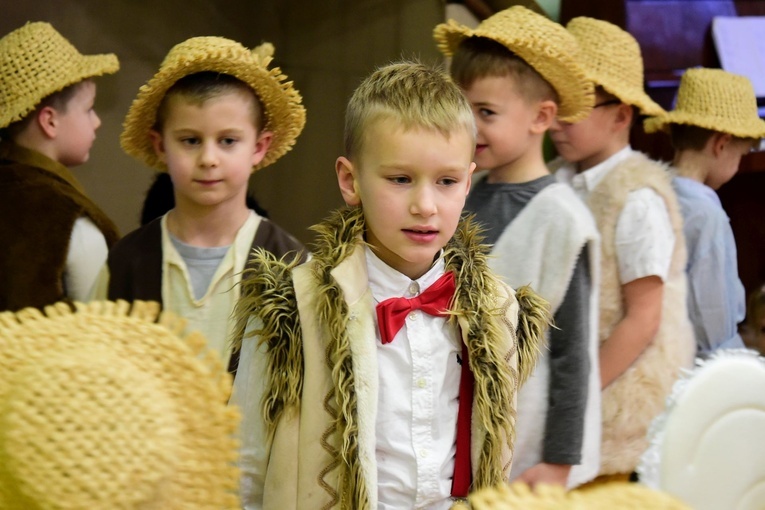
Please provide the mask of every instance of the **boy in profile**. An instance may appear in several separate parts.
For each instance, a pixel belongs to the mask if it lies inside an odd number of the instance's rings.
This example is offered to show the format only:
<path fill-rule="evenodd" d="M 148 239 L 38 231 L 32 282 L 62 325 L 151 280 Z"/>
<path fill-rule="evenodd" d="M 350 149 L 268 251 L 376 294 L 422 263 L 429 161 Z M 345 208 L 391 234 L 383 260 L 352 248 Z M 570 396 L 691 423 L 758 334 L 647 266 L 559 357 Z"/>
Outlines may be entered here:
<path fill-rule="evenodd" d="M 248 181 L 252 173 L 269 165 L 291 149 L 304 124 L 306 115 L 298 93 L 278 69 L 268 69 L 274 47 L 267 43 L 251 51 L 235 41 L 218 37 L 195 37 L 173 47 L 157 72 L 140 90 L 127 115 L 120 143 L 126 152 L 152 168 L 170 173 L 176 205 L 168 213 L 126 236 L 110 251 L 108 265 L 102 273 L 96 298 L 157 301 L 170 310 L 187 319 L 187 330 L 200 330 L 234 373 L 239 355 L 231 352 L 230 337 L 235 323 L 231 316 L 240 292 L 239 281 L 253 247 L 262 247 L 280 256 L 301 251 L 303 246 L 284 231 L 246 206 Z"/>
<path fill-rule="evenodd" d="M 473 187 L 465 206 L 486 229 L 486 242 L 492 245 L 491 266 L 511 287 L 529 283 L 552 307 L 555 327 L 549 330 L 544 351 L 533 375 L 520 391 L 518 406 L 518 432 L 511 480 L 573 487 L 593 478 L 597 473 L 599 457 L 600 404 L 597 359 L 597 283 L 599 254 L 598 233 L 590 212 L 567 185 L 558 183 L 548 170 L 543 157 L 543 137 L 557 115 L 572 120 L 586 116 L 592 105 L 592 87 L 579 67 L 577 42 L 562 26 L 519 5 L 500 12 L 482 22 L 474 31 L 453 22 L 437 26 L 434 36 L 442 52 L 452 57 L 450 73 L 471 103 L 478 130 L 475 160 L 479 170 L 485 170 Z"/>
<path fill-rule="evenodd" d="M 242 407 L 242 485 L 244 508 L 299 509 L 332 508 L 363 510 L 405 508 L 448 509 L 471 488 L 486 487 L 507 479 L 512 458 L 516 392 L 534 366 L 538 339 L 548 321 L 546 308 L 529 289 L 510 290 L 491 273 L 474 224 L 459 221 L 474 167 L 475 127 L 470 107 L 459 90 L 444 73 L 416 63 L 402 62 L 377 69 L 355 90 L 346 110 L 345 155 L 336 161 L 338 184 L 347 206 L 314 228 L 319 235 L 310 262 L 286 264 L 261 250 L 255 270 L 243 281 L 244 293 L 236 314 L 245 332 L 233 400 Z"/>
<path fill-rule="evenodd" d="M 0 60 L 3 70 L 0 74 L 0 222 L 0 310 L 18 310 L 28 306 L 41 308 L 61 300 L 85 301 L 107 256 L 108 249 L 118 240 L 117 228 L 100 208 L 88 198 L 70 169 L 86 162 L 101 121 L 93 108 L 96 95 L 96 85 L 92 78 L 119 70 L 118 58 L 112 54 L 84 56 L 48 23 L 34 21 L 0 38 Z"/>
<path fill-rule="evenodd" d="M 687 272 L 689 289 L 687 304 L 690 318 L 693 325 L 699 355 L 708 356 L 717 349 L 745 348 L 738 331 L 738 324 L 744 320 L 746 311 L 745 290 L 738 276 L 736 246 L 729 220 L 715 191 L 732 178 L 738 170 L 741 157 L 751 151 L 765 134 L 765 122 L 759 118 L 754 90 L 748 78 L 717 69 L 688 69 L 681 79 L 676 110 L 645 120 L 646 131 L 669 130 L 675 152 L 673 166 L 676 172 L 672 182 L 678 197 L 684 222 L 683 227 L 688 254 Z"/>

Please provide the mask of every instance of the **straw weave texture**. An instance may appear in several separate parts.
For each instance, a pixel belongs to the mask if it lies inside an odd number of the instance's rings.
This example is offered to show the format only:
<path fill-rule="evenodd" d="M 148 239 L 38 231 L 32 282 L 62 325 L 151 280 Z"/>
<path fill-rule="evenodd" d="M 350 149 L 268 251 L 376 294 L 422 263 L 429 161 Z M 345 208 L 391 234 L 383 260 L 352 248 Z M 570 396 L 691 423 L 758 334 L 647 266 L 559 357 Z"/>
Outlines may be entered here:
<path fill-rule="evenodd" d="M 258 170 L 272 164 L 292 148 L 305 123 L 306 115 L 301 96 L 278 67 L 269 69 L 272 60 L 273 46 L 268 42 L 251 51 L 235 41 L 219 37 L 195 37 L 178 44 L 172 48 L 162 63 L 158 72 L 140 89 L 127 114 L 121 139 L 122 148 L 129 154 L 148 166 L 166 172 L 166 165 L 156 156 L 149 133 L 156 121 L 157 110 L 167 90 L 179 79 L 195 73 L 209 71 L 230 75 L 242 81 L 251 87 L 262 103 L 266 121 L 263 129 L 273 132 L 273 139 L 264 158 L 252 171 Z"/>
<path fill-rule="evenodd" d="M 13 31 L 0 39 L 0 129 L 12 123 L 23 119 L 46 97 L 67 87 L 88 78 L 115 73 L 119 68 L 117 57 L 111 54 L 84 56 L 48 23 L 42 22 L 33 22 Z"/>
<path fill-rule="evenodd" d="M 623 103 L 635 106 L 645 115 L 659 115 L 666 112 L 648 96 L 644 89 L 644 66 L 639 44 L 632 35 L 617 26 L 605 21 L 587 17 L 577 17 L 569 21 L 565 28 L 576 38 L 582 53 L 582 63 L 587 77 L 595 83 L 620 99 Z"/>
<path fill-rule="evenodd" d="M 533 492 L 525 484 L 517 483 L 484 490 L 471 495 L 469 499 L 472 510 L 646 510 L 692 510 L 686 505 L 664 493 L 650 489 L 637 483 L 613 482 L 585 489 L 566 492 L 563 487 L 538 485 Z"/>
<path fill-rule="evenodd" d="M 515 6 L 499 12 L 486 19 L 474 30 L 460 24 L 453 20 L 436 26 L 434 30 L 434 38 L 440 51 L 447 56 L 453 55 L 457 47 L 462 40 L 469 37 L 483 37 L 491 39 L 505 46 L 535 69 L 553 88 L 557 92 L 559 99 L 558 115 L 561 120 L 572 122 L 583 119 L 589 114 L 594 102 L 593 85 L 586 77 L 580 65 L 580 53 L 575 39 L 559 24 L 522 6 Z"/>
<path fill-rule="evenodd" d="M 213 352 L 205 350 L 202 335 L 179 336 L 186 322 L 168 313 L 159 317 L 156 303 L 135 302 L 131 311 L 127 302 L 95 302 L 85 305 L 78 303 L 75 313 L 63 302 L 46 308 L 44 314 L 34 308 L 0 314 L 0 508 L 9 510 L 118 509 L 238 509 L 235 427 L 238 422 L 238 411 L 226 405 L 232 381 Z"/>
<path fill-rule="evenodd" d="M 727 72 L 719 69 L 695 68 L 687 70 L 681 78 L 676 107 L 672 111 L 645 121 L 645 129 L 648 133 L 666 129 L 671 123 L 697 126 L 743 138 L 765 138 L 765 122 L 759 117 L 756 98 L 752 84 L 746 77 Z"/>

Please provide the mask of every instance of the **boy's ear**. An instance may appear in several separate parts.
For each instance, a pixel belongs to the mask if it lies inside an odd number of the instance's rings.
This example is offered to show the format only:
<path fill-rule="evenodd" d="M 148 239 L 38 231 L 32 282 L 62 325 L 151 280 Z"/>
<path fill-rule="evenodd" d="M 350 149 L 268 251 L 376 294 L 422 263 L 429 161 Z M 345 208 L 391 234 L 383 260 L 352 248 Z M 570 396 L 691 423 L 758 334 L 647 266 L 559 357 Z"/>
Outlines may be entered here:
<path fill-rule="evenodd" d="M 532 124 L 531 131 L 534 134 L 542 134 L 550 128 L 554 121 L 557 115 L 558 106 L 553 100 L 544 100 L 539 102 L 537 111 L 537 115 Z"/>
<path fill-rule="evenodd" d="M 56 137 L 58 124 L 58 112 L 51 106 L 46 106 L 36 113 L 36 121 L 41 130 L 48 138 L 52 139 Z"/>
<path fill-rule="evenodd" d="M 632 106 L 624 103 L 619 103 L 621 104 L 616 105 L 616 114 L 614 118 L 614 126 L 618 131 L 625 128 L 629 131 L 631 129 L 632 125 L 633 116 L 635 112 Z"/>
<path fill-rule="evenodd" d="M 150 138 L 154 151 L 158 158 L 161 162 L 166 163 L 165 154 L 163 139 L 162 134 L 153 129 L 149 131 Z"/>
<path fill-rule="evenodd" d="M 712 153 L 716 158 L 720 156 L 725 148 L 731 141 L 733 137 L 730 134 L 718 132 L 715 132 L 710 138 L 709 142 L 711 146 Z"/>
<path fill-rule="evenodd" d="M 346 204 L 350 206 L 359 206 L 361 202 L 356 183 L 356 171 L 352 162 L 345 157 L 339 157 L 336 161 L 336 173 L 341 194 Z"/>
<path fill-rule="evenodd" d="M 255 148 L 253 155 L 252 166 L 259 164 L 263 159 L 267 153 L 268 150 L 273 139 L 273 132 L 269 131 L 262 131 L 258 136 L 256 141 Z"/>

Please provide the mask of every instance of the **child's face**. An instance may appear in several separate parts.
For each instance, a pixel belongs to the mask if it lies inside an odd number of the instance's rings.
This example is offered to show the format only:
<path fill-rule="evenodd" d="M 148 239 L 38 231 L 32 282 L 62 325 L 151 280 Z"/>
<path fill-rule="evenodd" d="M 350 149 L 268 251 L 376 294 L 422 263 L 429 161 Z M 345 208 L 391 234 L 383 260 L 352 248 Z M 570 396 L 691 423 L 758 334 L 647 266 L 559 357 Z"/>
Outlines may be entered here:
<path fill-rule="evenodd" d="M 595 107 L 587 118 L 577 123 L 570 123 L 557 120 L 553 123 L 550 129 L 550 136 L 559 155 L 569 162 L 577 164 L 580 170 L 586 170 L 604 161 L 620 148 L 625 135 L 627 142 L 631 115 L 625 120 L 625 115 L 632 110 L 629 106 L 609 100 L 610 99 L 599 91 L 596 94 Z M 623 134 L 625 127 L 627 135 Z"/>
<path fill-rule="evenodd" d="M 339 158 L 336 165 L 340 189 L 347 204 L 363 208 L 366 224 L 366 240 L 385 263 L 412 279 L 419 278 L 430 268 L 437 253 L 445 246 L 456 230 L 469 188 L 474 165 L 471 161 L 473 152 L 472 137 L 464 130 L 457 130 L 446 136 L 438 131 L 416 128 L 405 131 L 390 119 L 371 122 L 365 136 L 366 143 L 360 155 L 352 162 L 343 157 Z"/>
<path fill-rule="evenodd" d="M 258 133 L 253 120 L 253 99 L 238 93 L 227 93 L 210 99 L 199 105 L 191 103 L 182 97 L 176 96 L 170 98 L 166 117 L 161 133 L 152 131 L 152 141 L 159 158 L 166 164 L 174 186 L 176 207 L 214 207 L 229 205 L 245 207 L 247 187 L 253 166 L 259 163 L 265 155 L 271 140 L 271 132 Z"/>
<path fill-rule="evenodd" d="M 537 103 L 529 101 L 519 94 L 515 80 L 508 76 L 500 77 L 490 76 L 477 79 L 463 91 L 472 106 L 477 128 L 477 137 L 475 153 L 475 162 L 478 169 L 500 170 L 504 167 L 509 166 L 524 157 L 529 150 L 541 150 L 541 145 L 534 146 L 531 139 L 539 130 L 534 128 L 539 121 Z M 541 131 L 545 130 L 545 125 Z"/>
<path fill-rule="evenodd" d="M 65 112 L 58 111 L 58 126 L 56 142 L 56 159 L 64 166 L 71 167 L 83 164 L 89 159 L 89 153 L 96 136 L 96 131 L 101 123 L 93 107 L 96 95 L 96 84 L 89 80 L 78 85 L 76 91 L 67 104 Z"/>
<path fill-rule="evenodd" d="M 705 184 L 716 190 L 726 183 L 735 175 L 738 170 L 740 163 L 742 157 L 750 152 L 756 142 L 753 140 L 736 138 L 729 135 L 723 135 L 723 137 L 713 137 L 712 142 L 718 144 L 715 150 L 716 160 L 712 169 L 708 175 Z"/>

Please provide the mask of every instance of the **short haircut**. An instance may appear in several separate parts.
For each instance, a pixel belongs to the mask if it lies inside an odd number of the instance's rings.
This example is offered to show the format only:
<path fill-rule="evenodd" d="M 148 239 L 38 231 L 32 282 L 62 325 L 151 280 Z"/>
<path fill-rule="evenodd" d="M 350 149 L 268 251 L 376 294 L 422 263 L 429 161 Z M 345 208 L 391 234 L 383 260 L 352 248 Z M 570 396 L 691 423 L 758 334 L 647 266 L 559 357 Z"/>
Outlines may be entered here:
<path fill-rule="evenodd" d="M 411 61 L 401 61 L 379 68 L 366 78 L 353 93 L 346 110 L 344 138 L 346 155 L 350 158 L 358 156 L 364 149 L 365 133 L 371 123 L 385 119 L 391 119 L 401 124 L 404 129 L 423 128 L 437 131 L 447 136 L 458 130 L 466 131 L 474 141 L 476 134 L 475 123 L 471 108 L 461 91 L 442 70 Z"/>
<path fill-rule="evenodd" d="M 0 137 L 4 138 L 14 139 L 31 124 L 43 108 L 50 107 L 63 114 L 67 112 L 70 101 L 84 84 L 93 81 L 88 78 L 68 86 L 44 98 L 35 106 L 34 110 L 30 112 L 22 119 L 11 124 L 4 129 L 0 131 Z"/>
<path fill-rule="evenodd" d="M 451 75 L 458 85 L 464 89 L 469 87 L 478 79 L 489 77 L 510 77 L 516 84 L 519 92 L 524 99 L 531 101 L 553 100 L 558 103 L 558 95 L 552 85 L 524 60 L 500 43 L 489 38 L 472 36 L 462 40 L 453 55 L 450 70 Z"/>
<path fill-rule="evenodd" d="M 699 151 L 703 150 L 716 131 L 694 125 L 678 124 L 670 124 L 670 137 L 673 148 L 677 151 L 687 151 L 685 150 Z"/>
<path fill-rule="evenodd" d="M 211 71 L 204 71 L 185 76 L 174 83 L 166 92 L 157 110 L 156 119 L 153 129 L 160 133 L 168 117 L 170 98 L 178 97 L 191 104 L 200 106 L 209 100 L 228 94 L 236 94 L 252 98 L 252 115 L 255 128 L 259 131 L 264 124 L 264 116 L 262 104 L 256 93 L 244 82 L 233 76 Z"/>

